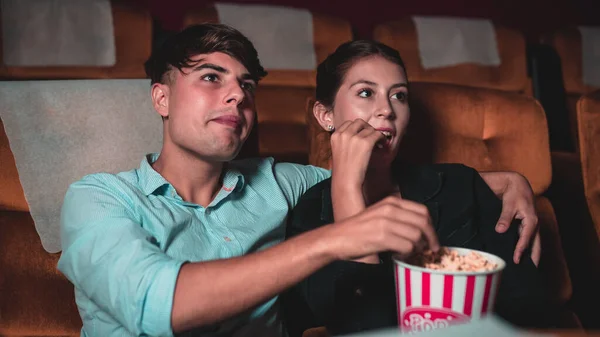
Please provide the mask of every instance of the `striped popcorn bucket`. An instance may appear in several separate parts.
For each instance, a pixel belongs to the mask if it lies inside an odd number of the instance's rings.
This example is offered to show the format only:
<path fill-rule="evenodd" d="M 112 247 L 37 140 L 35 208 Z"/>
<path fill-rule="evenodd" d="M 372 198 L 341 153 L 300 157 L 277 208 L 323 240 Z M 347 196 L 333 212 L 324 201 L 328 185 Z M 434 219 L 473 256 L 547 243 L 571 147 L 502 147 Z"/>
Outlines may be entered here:
<path fill-rule="evenodd" d="M 414 333 L 442 328 L 452 324 L 466 323 L 472 319 L 477 319 L 491 312 L 493 308 L 502 271 L 506 263 L 499 257 L 483 252 L 476 251 L 489 261 L 498 265 L 494 271 L 470 272 L 457 272 L 427 269 L 395 260 L 396 297 L 398 318 L 398 324 L 403 332 Z M 462 255 L 468 254 L 471 250 L 462 248 L 448 247 Z"/>

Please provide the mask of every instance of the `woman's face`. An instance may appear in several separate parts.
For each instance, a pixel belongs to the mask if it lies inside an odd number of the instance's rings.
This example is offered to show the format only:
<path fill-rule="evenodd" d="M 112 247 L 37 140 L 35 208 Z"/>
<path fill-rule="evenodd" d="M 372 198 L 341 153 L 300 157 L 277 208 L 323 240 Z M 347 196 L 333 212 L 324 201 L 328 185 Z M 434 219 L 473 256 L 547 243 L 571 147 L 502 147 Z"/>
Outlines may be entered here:
<path fill-rule="evenodd" d="M 400 66 L 380 56 L 371 56 L 355 62 L 347 72 L 345 78 L 336 94 L 333 111 L 328 114 L 333 126 L 337 129 L 346 121 L 360 118 L 385 135 L 388 140 L 382 148 L 375 147 L 372 157 L 372 163 L 388 165 L 393 161 L 397 154 L 401 138 L 408 123 L 410 114 L 408 103 L 408 84 L 404 69 Z"/>

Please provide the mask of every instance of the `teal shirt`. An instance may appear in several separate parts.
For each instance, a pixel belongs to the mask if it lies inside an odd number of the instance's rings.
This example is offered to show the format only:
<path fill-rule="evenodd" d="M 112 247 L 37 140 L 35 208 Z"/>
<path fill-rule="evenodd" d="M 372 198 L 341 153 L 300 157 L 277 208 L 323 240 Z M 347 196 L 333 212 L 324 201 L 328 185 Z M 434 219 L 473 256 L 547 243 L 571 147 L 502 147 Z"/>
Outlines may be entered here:
<path fill-rule="evenodd" d="M 285 163 L 274 164 L 273 159 L 254 159 L 234 161 L 227 164 L 223 178 L 223 187 L 207 208 L 183 200 L 174 189 L 150 164 L 157 159 L 158 154 L 152 154 L 143 159 L 139 168 L 117 174 L 100 173 L 89 175 L 71 185 L 66 193 L 61 215 L 61 237 L 63 251 L 57 267 L 74 285 L 77 305 L 83 321 L 82 336 L 106 337 L 119 336 L 173 336 L 170 322 L 176 278 L 183 263 L 230 258 L 258 251 L 282 242 L 285 236 L 285 222 L 289 211 L 307 189 L 330 176 L 330 172 L 316 167 Z M 277 336 L 283 333 L 276 297 L 254 309 L 218 324 L 190 333 L 191 336 Z"/>

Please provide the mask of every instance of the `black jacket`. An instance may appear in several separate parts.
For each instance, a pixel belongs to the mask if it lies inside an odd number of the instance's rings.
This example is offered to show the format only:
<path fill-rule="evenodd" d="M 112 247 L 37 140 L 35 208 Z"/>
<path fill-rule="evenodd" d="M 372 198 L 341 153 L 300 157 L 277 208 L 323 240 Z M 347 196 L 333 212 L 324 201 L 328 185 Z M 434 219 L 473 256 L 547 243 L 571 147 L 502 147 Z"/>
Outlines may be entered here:
<path fill-rule="evenodd" d="M 518 224 L 512 224 L 507 232 L 502 234 L 496 232 L 495 227 L 502 208 L 501 202 L 474 169 L 458 164 L 441 164 L 422 166 L 404 164 L 395 170 L 402 198 L 422 203 L 427 206 L 441 245 L 463 247 L 489 252 L 500 257 L 506 262 L 495 307 L 496 314 L 519 326 L 546 328 L 553 326 L 556 312 L 548 301 L 543 282 L 527 251 L 518 265 L 513 262 L 513 254 L 518 238 Z M 325 325 L 332 334 L 343 334 L 393 326 L 397 326 L 393 265 L 388 254 L 380 254 L 382 263 L 377 265 L 359 263 L 350 261 L 337 261 L 321 269 L 282 295 L 286 323 L 291 336 L 300 336 L 305 329 Z M 301 198 L 288 220 L 287 231 L 288 238 L 333 222 L 333 212 L 331 202 L 331 180 L 326 180 L 309 189 Z"/>

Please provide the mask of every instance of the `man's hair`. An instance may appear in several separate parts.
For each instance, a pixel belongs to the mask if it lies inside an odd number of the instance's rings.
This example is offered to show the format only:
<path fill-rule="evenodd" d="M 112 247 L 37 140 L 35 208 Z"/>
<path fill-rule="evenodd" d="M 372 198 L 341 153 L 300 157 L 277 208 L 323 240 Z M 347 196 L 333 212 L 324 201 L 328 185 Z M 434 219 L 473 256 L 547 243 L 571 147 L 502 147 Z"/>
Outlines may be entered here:
<path fill-rule="evenodd" d="M 193 68 L 198 62 L 191 59 L 200 54 L 207 54 L 215 52 L 219 52 L 229 55 L 241 63 L 249 72 L 253 80 L 257 82 L 268 74 L 261 65 L 255 48 L 248 38 L 234 28 L 221 24 L 200 24 L 191 26 L 178 33 L 167 38 L 161 46 L 154 50 L 145 64 L 146 75 L 151 79 L 151 83 L 167 83 L 171 79 L 169 73 L 177 68 L 182 73 L 184 68 Z"/>

